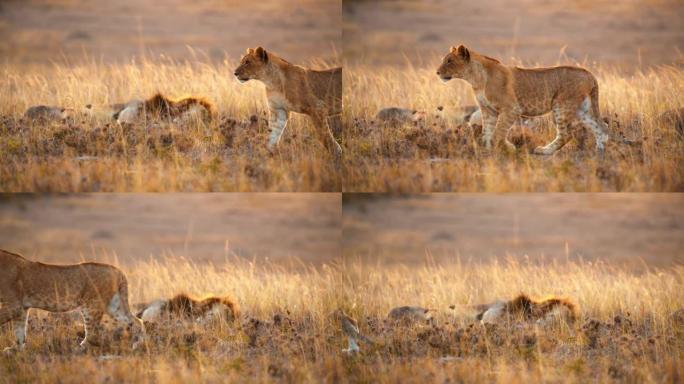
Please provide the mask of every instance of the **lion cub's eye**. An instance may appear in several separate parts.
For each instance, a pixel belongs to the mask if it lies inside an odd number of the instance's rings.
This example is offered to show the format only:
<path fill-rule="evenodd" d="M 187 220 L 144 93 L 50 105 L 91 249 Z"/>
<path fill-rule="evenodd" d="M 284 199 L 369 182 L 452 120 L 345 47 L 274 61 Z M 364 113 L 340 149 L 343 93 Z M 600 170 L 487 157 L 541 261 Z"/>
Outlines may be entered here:
<path fill-rule="evenodd" d="M 447 64 L 450 64 L 454 61 L 450 58 L 448 59 L 447 60 Z"/>

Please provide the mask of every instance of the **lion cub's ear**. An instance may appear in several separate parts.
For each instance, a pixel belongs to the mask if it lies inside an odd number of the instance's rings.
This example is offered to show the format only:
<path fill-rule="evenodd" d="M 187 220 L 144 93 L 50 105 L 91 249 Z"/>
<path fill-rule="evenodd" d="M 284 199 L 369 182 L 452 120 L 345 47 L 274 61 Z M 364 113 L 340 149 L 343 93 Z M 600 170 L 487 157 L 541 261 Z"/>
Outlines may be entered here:
<path fill-rule="evenodd" d="M 469 61 L 470 57 L 470 54 L 468 49 L 463 45 L 459 45 L 459 46 L 457 49 L 458 55 L 466 61 Z"/>
<path fill-rule="evenodd" d="M 258 58 L 264 62 L 264 63 L 268 63 L 268 54 L 265 49 L 264 49 L 260 46 L 258 47 L 257 47 L 255 52 Z"/>

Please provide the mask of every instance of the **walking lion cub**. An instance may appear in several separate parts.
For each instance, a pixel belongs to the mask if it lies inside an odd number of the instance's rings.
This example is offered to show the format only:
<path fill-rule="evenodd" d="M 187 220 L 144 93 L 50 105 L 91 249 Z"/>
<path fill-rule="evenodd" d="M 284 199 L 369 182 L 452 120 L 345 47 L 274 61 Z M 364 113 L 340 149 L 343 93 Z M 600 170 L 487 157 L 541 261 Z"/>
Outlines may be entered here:
<path fill-rule="evenodd" d="M 234 73 L 237 79 L 242 83 L 252 80 L 259 80 L 265 84 L 270 115 L 269 120 L 270 136 L 268 144 L 269 150 L 277 145 L 287 124 L 289 112 L 294 112 L 308 115 L 312 120 L 327 149 L 337 155 L 341 154 L 341 149 L 332 132 L 339 133 L 341 129 L 342 97 L 342 69 L 338 67 L 324 70 L 314 70 L 295 65 L 262 48 L 249 48 Z"/>
<path fill-rule="evenodd" d="M 600 118 L 598 84 L 596 78 L 586 69 L 571 66 L 531 69 L 506 66 L 495 59 L 479 54 L 461 45 L 457 48 L 453 46 L 437 70 L 437 75 L 445 82 L 457 78 L 467 81 L 472 87 L 481 110 L 483 125 L 483 142 L 488 149 L 502 141 L 507 149 L 515 150 L 515 146 L 507 140 L 506 135 L 510 127 L 521 117 L 533 117 L 552 112 L 557 131 L 555 139 L 547 145 L 535 148 L 534 154 L 551 155 L 565 145 L 571 137 L 570 126 L 577 125 L 583 127 L 592 132 L 595 138 L 597 151 L 603 154 L 609 134 L 606 126 Z M 495 139 L 494 135 L 503 135 Z"/>
<path fill-rule="evenodd" d="M 101 326 L 100 322 L 104 314 L 108 314 L 120 324 L 124 325 L 132 332 L 136 339 L 140 337 L 144 331 L 142 321 L 133 316 L 129 310 L 127 281 L 123 272 L 113 266 L 99 263 L 84 263 L 72 265 L 53 265 L 30 261 L 17 254 L 0 250 L 0 325 L 11 322 L 16 336 L 16 346 L 7 349 L 23 349 L 26 337 L 26 326 L 29 309 L 35 308 L 53 312 L 65 312 L 79 309 L 83 317 L 85 330 L 85 337 L 80 346 L 85 347 L 87 342 L 97 345 L 100 339 Z"/>

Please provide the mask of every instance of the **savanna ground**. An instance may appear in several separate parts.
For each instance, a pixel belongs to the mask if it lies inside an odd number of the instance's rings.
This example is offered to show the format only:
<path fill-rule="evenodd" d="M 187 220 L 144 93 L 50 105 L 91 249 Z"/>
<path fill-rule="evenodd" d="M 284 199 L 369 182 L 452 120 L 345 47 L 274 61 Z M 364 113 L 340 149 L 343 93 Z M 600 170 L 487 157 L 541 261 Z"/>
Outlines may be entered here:
<path fill-rule="evenodd" d="M 358 319 L 360 329 L 377 344 L 365 347 L 350 371 L 352 382 L 491 382 L 512 383 L 547 382 L 680 382 L 684 373 L 684 333 L 682 228 L 682 196 L 641 194 L 534 194 L 505 196 L 436 194 L 390 198 L 382 195 L 350 194 L 344 196 L 343 227 L 344 306 Z M 540 298 L 552 295 L 570 298 L 579 306 L 579 319 L 574 323 L 559 322 L 543 325 L 515 321 L 494 326 L 483 326 L 473 321 L 476 311 L 468 306 L 510 298 L 521 292 Z M 391 308 L 403 305 L 416 305 L 433 309 L 433 322 L 396 327 L 384 320 Z"/>
<path fill-rule="evenodd" d="M 342 241 L 310 213 L 340 204 L 327 194 L 215 195 L 114 196 L 113 195 L 12 198 L 3 202 L 3 228 L 14 229 L 2 242 L 13 244 L 30 258 L 50 262 L 77 262 L 86 258 L 118 264 L 128 276 L 132 304 L 179 293 L 229 295 L 239 303 L 243 315 L 233 324 L 173 322 L 148 327 L 147 347 L 133 352 L 127 339 L 113 331 L 111 347 L 92 347 L 84 354 L 76 349 L 81 328 L 78 316 L 31 313 L 26 351 L 0 358 L 0 382 L 158 382 L 477 382 L 680 382 L 684 373 L 684 284 L 681 197 L 676 195 L 599 194 L 595 195 L 461 196 L 447 195 L 403 197 L 346 195 L 342 216 Z M 475 322 L 471 305 L 509 298 L 520 291 L 536 296 L 557 295 L 573 299 L 581 309 L 579 319 L 571 325 L 561 322 L 544 325 L 516 323 L 485 327 Z M 343 351 L 347 340 L 329 314 L 340 307 L 357 319 L 362 333 L 374 340 L 374 345 L 361 344 L 362 353 L 348 357 Z M 424 324 L 392 325 L 384 319 L 391 308 L 403 305 L 420 305 L 434 310 L 434 321 Z M 275 251 L 267 258 L 222 246 L 221 234 L 232 244 L 255 251 L 262 241 Z M 318 239 L 316 248 L 299 254 L 300 241 L 284 241 L 286 234 L 296 239 Z M 0 346 L 11 345 L 12 331 L 5 326 L 0 333 Z M 35 234 L 35 245 L 20 236 L 20 227 Z M 342 244 L 342 259 L 323 251 Z M 89 254 L 83 248 L 90 237 L 95 245 Z M 192 224 L 195 216 L 206 217 L 207 224 Z M 320 257 L 303 260 L 300 256 L 313 253 Z M 233 232 L 241 224 L 243 236 Z M 311 225 L 294 225 L 308 219 Z"/>
<path fill-rule="evenodd" d="M 148 328 L 147 348 L 132 352 L 126 338 L 112 337 L 112 346 L 91 348 L 85 353 L 77 352 L 80 324 L 75 316 L 46 314 L 35 310 L 30 317 L 26 351 L 0 358 L 0 382 L 140 382 L 144 383 L 225 382 L 444 382 L 448 381 L 522 383 L 533 381 L 560 382 L 680 382 L 684 373 L 684 315 L 682 311 L 684 270 L 679 266 L 633 274 L 603 263 L 530 264 L 513 261 L 479 264 L 451 263 L 416 266 L 384 266 L 355 261 L 315 268 L 300 265 L 288 268 L 234 258 L 222 263 L 200 265 L 172 256 L 161 262 L 141 262 L 122 267 L 132 283 L 131 298 L 134 303 L 184 290 L 196 294 L 229 294 L 240 303 L 243 314 L 235 324 L 172 322 Z M 562 294 L 572 297 L 581 307 L 581 317 L 575 324 L 555 323 L 543 327 L 527 323 L 483 327 L 473 321 L 474 313 L 466 305 L 512 295 L 521 290 L 533 295 Z M 375 341 L 373 346 L 362 345 L 362 353 L 350 357 L 342 352 L 347 340 L 329 314 L 340 306 L 359 320 L 360 331 Z M 436 309 L 433 323 L 392 326 L 384 320 L 389 308 L 407 303 Z M 12 333 L 6 328 L 0 335 L 0 345 L 11 345 Z"/>
<path fill-rule="evenodd" d="M 198 296 L 228 295 L 238 302 L 243 315 L 233 324 L 171 323 L 148 327 L 148 349 L 132 352 L 129 340 L 113 331 L 111 347 L 92 347 L 85 355 L 77 351 L 81 322 L 78 316 L 31 311 L 26 352 L 10 356 L 0 355 L 0 382 L 126 382 L 173 383 L 198 382 L 331 381 L 343 374 L 342 337 L 329 324 L 329 314 L 342 303 L 337 290 L 344 275 L 338 270 L 340 199 L 338 194 L 248 194 L 210 194 L 116 195 L 102 194 L 59 196 L 5 196 L 0 203 L 2 248 L 22 253 L 30 259 L 51 263 L 74 263 L 86 260 L 114 263 L 126 273 L 130 286 L 130 301 L 133 305 L 185 292 Z M 13 342 L 12 330 L 5 326 L 0 330 L 0 345 L 4 348 Z"/>
<path fill-rule="evenodd" d="M 548 382 L 680 382 L 684 373 L 684 313 L 681 294 L 684 271 L 681 265 L 661 269 L 653 268 L 638 274 L 627 272 L 620 267 L 601 262 L 587 263 L 573 261 L 543 264 L 509 259 L 484 264 L 461 262 L 432 263 L 428 260 L 422 265 L 386 265 L 352 261 L 345 265 L 345 298 L 362 331 L 377 344 L 367 347 L 362 355 L 350 363 L 351 382 L 488 382 L 511 383 Z M 509 299 L 520 291 L 540 297 L 552 294 L 570 297 L 580 306 L 581 316 L 575 323 L 568 324 L 562 321 L 545 325 L 514 321 L 495 326 L 483 326 L 472 319 L 476 312 L 467 308 L 468 304 L 486 303 L 498 298 Z M 436 310 L 433 323 L 398 327 L 390 326 L 384 319 L 390 309 L 399 305 L 419 305 Z"/>
<path fill-rule="evenodd" d="M 421 2 L 376 2 L 354 1 L 344 4 L 344 120 L 344 192 L 389 191 L 402 192 L 457 191 L 681 191 L 684 187 L 684 146 L 681 129 L 670 123 L 657 121 L 663 112 L 681 108 L 684 74 L 681 49 L 684 35 L 678 27 L 684 18 L 684 10 L 679 2 L 634 1 L 621 3 L 570 1 L 563 2 L 521 1 L 514 6 L 498 0 L 478 2 L 447 2 L 436 0 Z M 525 66 L 582 65 L 598 77 L 602 116 L 616 136 L 622 136 L 636 144 L 611 143 L 603 160 L 596 157 L 592 145 L 580 152 L 573 141 L 552 157 L 544 157 L 528 154 L 535 146 L 545 144 L 555 137 L 555 129 L 549 117 L 538 119 L 533 127 L 515 127 L 509 138 L 520 148 L 516 156 L 486 153 L 477 145 L 479 133 L 461 121 L 458 108 L 475 104 L 470 85 L 456 79 L 444 85 L 434 73 L 450 46 L 463 43 L 474 50 L 500 59 L 504 64 Z M 429 114 L 423 122 L 387 126 L 375 121 L 374 116 L 379 109 L 392 106 L 425 111 Z M 444 107 L 446 113 L 439 118 L 434 115 L 438 107 Z M 584 32 L 593 38 L 587 43 Z"/>
<path fill-rule="evenodd" d="M 228 258 L 212 264 L 198 264 L 181 257 L 168 254 L 164 261 L 140 262 L 121 266 L 129 278 L 131 303 L 138 303 L 159 297 L 169 297 L 182 290 L 196 295 L 215 294 L 229 295 L 239 302 L 243 314 L 236 322 L 229 324 L 218 322 L 202 325 L 186 322 L 170 322 L 147 327 L 147 347 L 133 352 L 127 337 L 111 336 L 111 345 L 104 347 L 92 347 L 85 353 L 78 353 L 79 331 L 83 331 L 78 316 L 48 314 L 40 311 L 31 311 L 26 349 L 14 355 L 0 357 L 0 383 L 29 382 L 88 382 L 93 383 L 116 382 L 150 383 L 225 382 L 308 382 L 333 381 L 344 374 L 344 360 L 341 354 L 342 338 L 330 324 L 329 315 L 341 302 L 335 288 L 342 277 L 337 267 L 328 264 L 319 268 L 294 260 L 290 267 L 277 266 L 261 259 L 253 262 L 240 258 Z M 7 346 L 13 342 L 13 333 L 5 327 L 0 335 L 0 345 Z"/>
<path fill-rule="evenodd" d="M 252 82 L 242 85 L 232 76 L 239 58 L 246 48 L 261 45 L 298 64 L 318 68 L 340 65 L 335 49 L 341 45 L 340 1 L 301 1 L 287 3 L 268 1 L 256 3 L 246 1 L 202 3 L 183 1 L 159 4 L 149 1 L 130 1 L 96 4 L 80 1 L 52 1 L 6 2 L 0 6 L 1 27 L 7 37 L 0 46 L 4 54 L 0 69 L 0 191 L 34 191 L 337 191 L 341 190 L 341 177 L 332 158 L 320 143 L 317 132 L 305 116 L 293 116 L 275 154 L 268 153 L 265 146 L 268 134 L 267 109 L 263 85 Z M 82 113 L 88 103 L 97 107 L 149 97 L 159 91 L 173 98 L 191 95 L 203 97 L 214 103 L 218 112 L 213 122 L 178 125 L 170 122 L 147 121 L 132 125 L 118 125 L 102 112 L 92 116 Z M 34 105 L 53 105 L 74 109 L 66 121 L 34 122 L 21 118 L 25 108 Z"/>

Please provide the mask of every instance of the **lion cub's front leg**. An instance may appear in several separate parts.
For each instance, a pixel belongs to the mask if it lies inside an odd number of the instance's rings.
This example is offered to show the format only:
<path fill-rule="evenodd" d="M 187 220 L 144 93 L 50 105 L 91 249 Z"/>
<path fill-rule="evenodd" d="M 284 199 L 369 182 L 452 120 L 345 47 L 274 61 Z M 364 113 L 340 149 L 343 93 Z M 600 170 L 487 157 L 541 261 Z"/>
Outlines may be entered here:
<path fill-rule="evenodd" d="M 482 138 L 488 151 L 492 149 L 492 144 L 502 144 L 505 151 L 514 152 L 518 149 L 508 140 L 508 131 L 518 118 L 520 116 L 514 111 L 503 111 L 496 116 L 490 113 L 482 115 L 482 134 L 483 132 Z"/>
<path fill-rule="evenodd" d="M 271 108 L 269 118 L 269 125 L 270 133 L 268 145 L 268 149 L 271 150 L 278 144 L 281 137 L 286 127 L 288 119 L 288 113 L 286 110 L 278 108 Z"/>
<path fill-rule="evenodd" d="M 491 150 L 494 144 L 501 142 L 507 151 L 516 152 L 516 147 L 507 139 L 508 131 L 517 119 L 518 115 L 512 111 L 504 111 L 498 114 L 488 110 L 485 108 L 481 109 L 483 124 L 483 135 L 482 139 L 486 149 Z"/>
<path fill-rule="evenodd" d="M 487 108 L 480 105 L 480 110 L 482 118 L 482 142 L 487 150 L 491 149 L 492 145 L 492 141 L 496 127 L 497 121 L 497 114 L 493 111 L 491 111 Z"/>
<path fill-rule="evenodd" d="M 3 351 L 8 354 L 19 351 L 21 351 L 24 349 L 26 338 L 26 333 L 28 314 L 28 310 L 21 308 L 18 306 L 15 308 L 5 308 L 10 310 L 11 323 L 14 330 L 16 341 L 14 346 L 5 348 Z M 0 325 L 3 323 L 0 321 Z"/>

